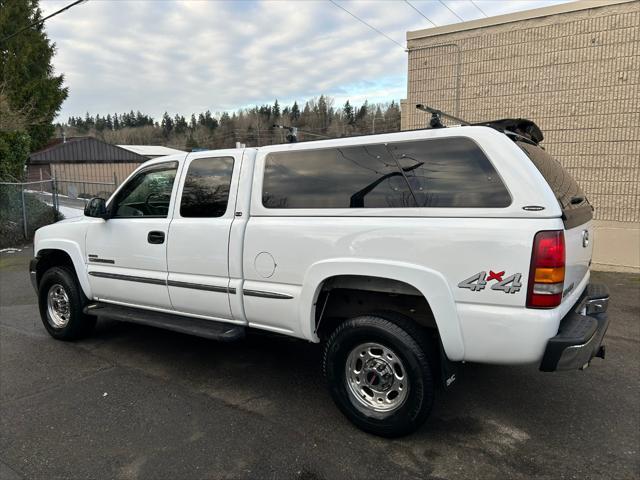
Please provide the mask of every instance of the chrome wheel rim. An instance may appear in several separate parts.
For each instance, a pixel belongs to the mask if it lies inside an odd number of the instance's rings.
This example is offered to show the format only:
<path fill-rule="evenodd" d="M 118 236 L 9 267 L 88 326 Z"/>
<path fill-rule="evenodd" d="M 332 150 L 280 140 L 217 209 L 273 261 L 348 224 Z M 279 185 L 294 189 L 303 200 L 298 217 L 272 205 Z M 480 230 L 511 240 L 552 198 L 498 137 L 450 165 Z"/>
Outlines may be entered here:
<path fill-rule="evenodd" d="M 62 328 L 66 326 L 70 319 L 70 305 L 69 298 L 66 291 L 62 285 L 58 284 L 54 284 L 49 289 L 47 297 L 47 304 L 48 318 L 51 325 L 55 328 Z"/>
<path fill-rule="evenodd" d="M 409 383 L 407 374 L 401 359 L 393 350 L 378 343 L 370 342 L 356 346 L 347 357 L 345 378 L 350 396 L 358 404 L 379 413 L 389 413 L 401 407 L 406 400 L 409 388 Z"/>

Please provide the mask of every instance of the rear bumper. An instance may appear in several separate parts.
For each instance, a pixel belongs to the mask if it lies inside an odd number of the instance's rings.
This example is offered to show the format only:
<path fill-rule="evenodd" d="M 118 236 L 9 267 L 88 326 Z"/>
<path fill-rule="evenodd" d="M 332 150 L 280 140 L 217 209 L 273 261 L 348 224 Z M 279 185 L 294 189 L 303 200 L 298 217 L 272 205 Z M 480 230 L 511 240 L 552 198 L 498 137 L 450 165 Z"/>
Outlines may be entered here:
<path fill-rule="evenodd" d="M 541 371 L 549 372 L 553 371 L 583 369 L 587 367 L 592 358 L 596 356 L 604 358 L 604 346 L 602 342 L 609 324 L 607 313 L 609 294 L 607 286 L 599 284 L 589 284 L 577 303 L 575 308 L 562 319 L 557 335 L 549 339 L 540 367 Z"/>

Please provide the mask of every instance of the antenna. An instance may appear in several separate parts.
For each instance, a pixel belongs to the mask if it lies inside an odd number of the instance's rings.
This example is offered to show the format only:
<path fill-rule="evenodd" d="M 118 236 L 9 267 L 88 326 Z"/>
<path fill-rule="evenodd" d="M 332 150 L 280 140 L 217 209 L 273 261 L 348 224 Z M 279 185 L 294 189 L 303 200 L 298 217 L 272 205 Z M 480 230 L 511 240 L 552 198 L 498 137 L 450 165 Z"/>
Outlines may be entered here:
<path fill-rule="evenodd" d="M 429 121 L 429 128 L 443 128 L 445 127 L 441 120 L 441 117 L 444 117 L 459 123 L 462 125 L 470 125 L 470 123 L 466 121 L 449 114 L 445 113 L 440 110 L 427 106 L 423 104 L 417 104 L 415 108 L 422 111 L 426 112 L 431 113 L 431 117 Z"/>

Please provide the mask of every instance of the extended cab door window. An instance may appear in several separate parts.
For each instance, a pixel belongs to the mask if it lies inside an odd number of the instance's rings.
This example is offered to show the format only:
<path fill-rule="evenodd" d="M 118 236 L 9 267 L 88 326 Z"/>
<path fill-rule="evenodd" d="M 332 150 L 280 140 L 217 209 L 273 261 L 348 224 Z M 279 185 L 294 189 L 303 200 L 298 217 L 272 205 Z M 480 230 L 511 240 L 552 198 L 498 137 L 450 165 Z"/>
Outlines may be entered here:
<path fill-rule="evenodd" d="M 235 192 L 237 188 L 241 154 L 213 157 L 202 152 L 188 156 L 183 172 L 182 188 L 178 190 L 179 203 L 174 210 L 174 217 L 171 223 L 168 244 L 168 286 L 172 304 L 177 311 L 204 316 L 220 320 L 233 319 L 229 301 L 229 236 L 234 217 Z"/>
<path fill-rule="evenodd" d="M 178 162 L 169 162 L 151 166 L 138 172 L 118 193 L 111 206 L 112 218 L 136 218 L 140 217 L 167 218 L 172 190 L 178 166 Z"/>
<path fill-rule="evenodd" d="M 188 168 L 182 193 L 180 208 L 180 215 L 185 218 L 220 217 L 226 213 L 234 162 L 232 157 L 221 157 L 219 158 L 205 158 L 193 160 Z"/>

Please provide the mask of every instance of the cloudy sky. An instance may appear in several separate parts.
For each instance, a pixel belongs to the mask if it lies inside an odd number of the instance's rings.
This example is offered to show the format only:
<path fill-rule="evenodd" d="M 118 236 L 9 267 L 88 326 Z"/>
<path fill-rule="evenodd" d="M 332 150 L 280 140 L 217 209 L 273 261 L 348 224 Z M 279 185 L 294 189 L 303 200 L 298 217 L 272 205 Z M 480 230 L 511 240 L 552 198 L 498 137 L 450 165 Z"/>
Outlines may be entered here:
<path fill-rule="evenodd" d="M 372 30 L 328 0 L 285 1 L 127 0 L 90 0 L 48 20 L 46 30 L 58 49 L 53 62 L 57 72 L 64 73 L 70 93 L 58 118 L 66 120 L 67 116 L 140 110 L 158 119 L 164 111 L 186 115 L 207 110 L 218 112 L 263 103 L 300 101 L 322 94 L 331 95 L 339 105 L 348 99 L 357 104 L 366 99 L 376 102 L 403 98 L 406 94 L 407 55 L 400 46 Z M 343 7 L 404 46 L 407 31 L 429 28 L 431 24 L 410 6 L 412 5 L 439 26 L 461 21 L 446 6 L 466 21 L 496 15 L 561 3 L 565 0 L 444 0 L 445 5 L 438 0 L 411 0 L 411 5 L 401 0 L 335 0 Z M 72 0 L 40 0 L 45 16 L 68 4 Z"/>

